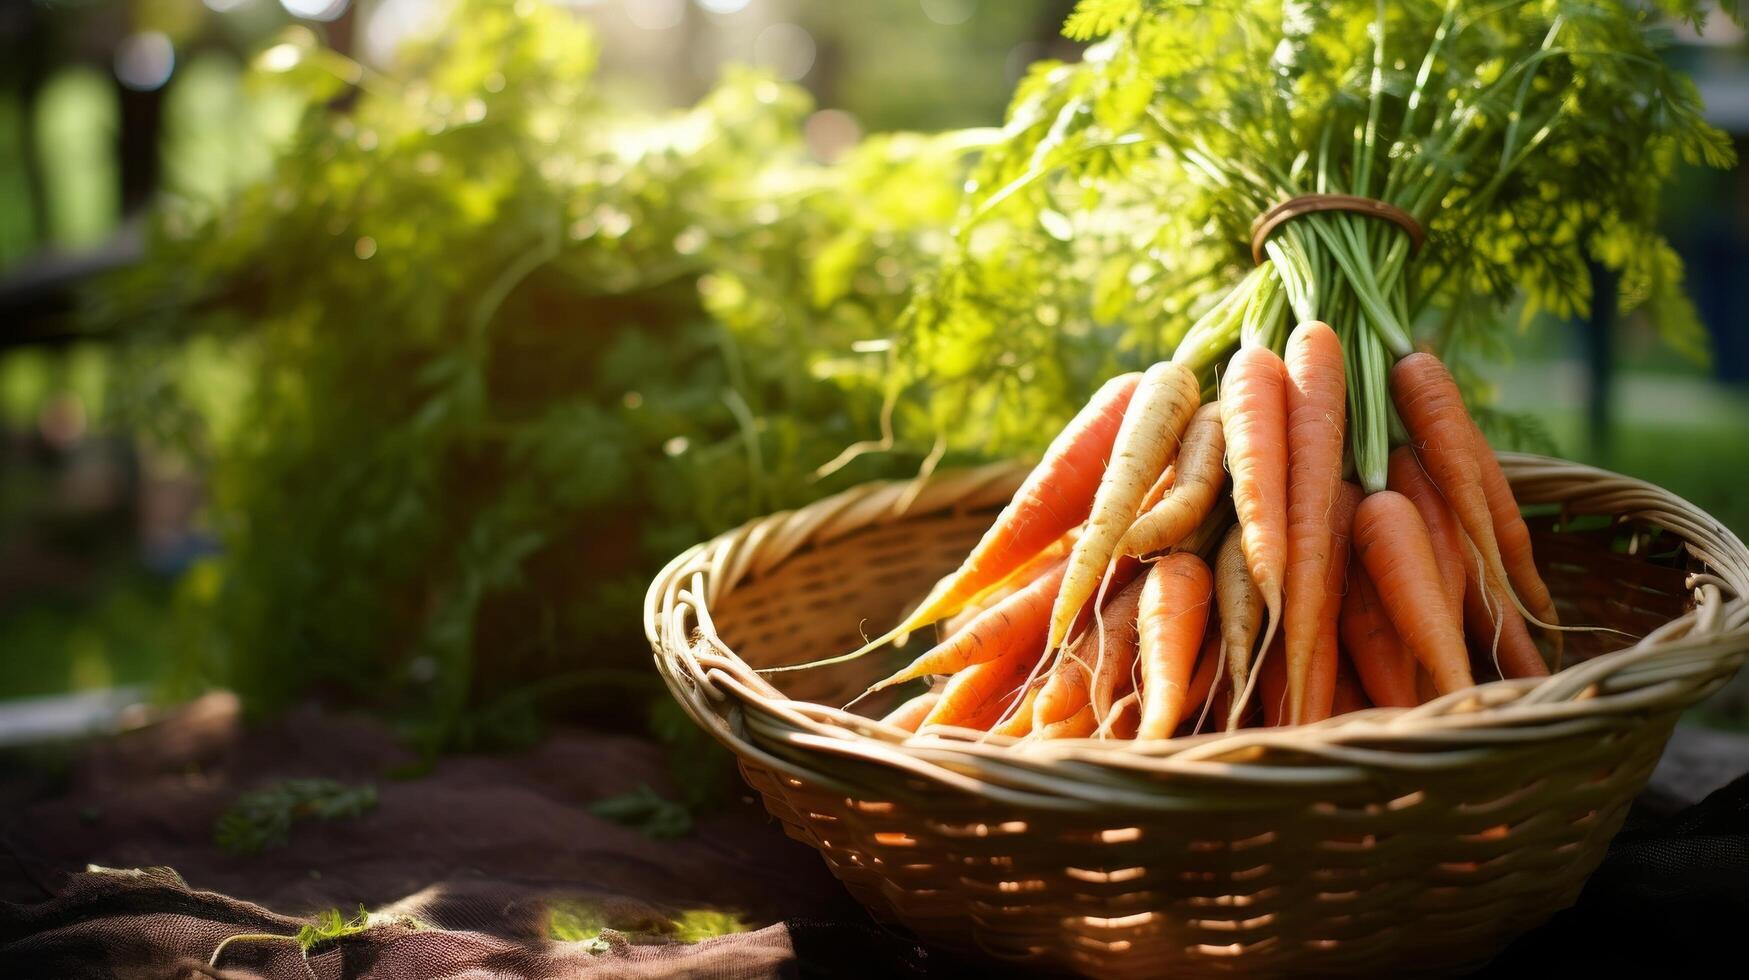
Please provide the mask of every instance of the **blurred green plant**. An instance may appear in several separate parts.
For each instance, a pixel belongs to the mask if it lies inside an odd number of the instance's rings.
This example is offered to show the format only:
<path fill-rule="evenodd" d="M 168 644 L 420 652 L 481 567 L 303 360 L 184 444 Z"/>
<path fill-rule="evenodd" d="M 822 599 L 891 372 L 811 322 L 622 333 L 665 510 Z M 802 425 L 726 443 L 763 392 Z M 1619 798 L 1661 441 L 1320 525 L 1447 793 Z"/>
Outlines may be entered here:
<path fill-rule="evenodd" d="M 377 807 L 378 797 L 375 787 L 369 784 L 347 785 L 332 780 L 311 778 L 283 780 L 240 794 L 215 821 L 213 833 L 215 845 L 230 854 L 247 855 L 287 845 L 294 821 L 310 819 L 329 820 L 362 816 Z"/>
<path fill-rule="evenodd" d="M 206 462 L 222 556 L 190 578 L 197 637 L 185 650 L 184 681 L 233 685 L 259 710 L 315 689 L 396 708 L 428 745 L 490 740 L 466 715 L 548 675 L 644 660 L 638 607 L 658 563 L 716 530 L 874 476 L 916 472 L 918 453 L 867 454 L 820 476 L 820 466 L 881 428 L 887 338 L 917 272 L 939 252 L 971 154 L 990 134 L 877 137 L 829 168 L 812 162 L 799 135 L 809 104 L 799 89 L 736 72 L 694 108 L 654 118 L 627 114 L 592 89 L 593 38 L 568 12 L 543 6 L 464 0 L 440 33 L 411 45 L 381 74 L 342 58 L 295 28 L 257 57 L 246 83 L 298 96 L 304 116 L 271 171 L 214 212 L 207 201 L 161 210 L 146 264 L 101 284 L 87 304 L 95 322 L 128 325 L 132 351 L 117 374 L 116 405 L 162 444 Z M 612 684 L 600 691 L 567 690 L 567 701 L 611 712 L 631 707 Z"/>

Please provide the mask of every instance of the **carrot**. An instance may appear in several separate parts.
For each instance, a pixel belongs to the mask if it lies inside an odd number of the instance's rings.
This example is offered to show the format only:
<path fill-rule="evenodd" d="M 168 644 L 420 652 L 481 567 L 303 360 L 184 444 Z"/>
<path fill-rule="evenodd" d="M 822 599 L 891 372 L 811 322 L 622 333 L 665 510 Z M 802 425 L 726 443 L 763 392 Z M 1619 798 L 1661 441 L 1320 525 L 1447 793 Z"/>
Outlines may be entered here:
<path fill-rule="evenodd" d="M 1030 737 L 1042 740 L 1065 738 L 1083 738 L 1093 735 L 1098 727 L 1092 704 L 1085 704 L 1070 717 L 1035 730 Z"/>
<path fill-rule="evenodd" d="M 1417 696 L 1418 703 L 1426 703 L 1435 699 L 1441 694 L 1433 678 L 1424 667 L 1418 667 L 1415 675 Z"/>
<path fill-rule="evenodd" d="M 1484 650 L 1504 678 L 1541 677 L 1548 676 L 1549 670 L 1522 616 L 1495 591 L 1491 602 L 1484 602 L 1481 583 L 1471 575 L 1463 602 L 1463 612 L 1466 629 L 1474 636 L 1488 639 Z"/>
<path fill-rule="evenodd" d="M 1126 556 L 1116 560 L 1108 572 L 1100 589 L 1086 600 L 1076 617 L 1068 635 L 1079 641 L 1089 635 L 1085 632 L 1087 625 L 1095 621 L 1095 611 L 1103 605 L 1109 605 L 1146 567 L 1139 559 Z M 1029 686 L 1036 681 L 1043 683 L 1060 664 L 1061 658 L 1045 657 L 1035 658 L 1034 667 L 1025 680 Z M 1084 666 L 1092 667 L 1092 659 L 1097 659 L 1097 650 L 1093 649 L 1085 654 L 1090 658 Z M 1077 650 L 1078 658 L 1083 651 Z"/>
<path fill-rule="evenodd" d="M 1286 418 L 1286 370 L 1279 357 L 1265 346 L 1244 347 L 1231 357 L 1220 400 L 1227 451 L 1227 465 L 1233 481 L 1232 495 L 1242 535 L 1241 544 L 1248 567 L 1262 598 L 1268 620 L 1264 643 L 1265 649 L 1279 626 L 1286 564 L 1288 456 Z"/>
<path fill-rule="evenodd" d="M 1446 602 L 1427 530 L 1414 505 L 1401 494 L 1387 489 L 1367 496 L 1357 508 L 1354 529 L 1354 545 L 1401 640 L 1431 675 L 1441 695 L 1473 686 L 1460 627 Z"/>
<path fill-rule="evenodd" d="M 1219 623 L 1210 623 L 1212 630 L 1205 630 L 1201 649 L 1196 654 L 1196 673 L 1191 675 L 1191 686 L 1184 688 L 1184 714 L 1189 714 L 1189 708 L 1201 712 L 1203 705 L 1208 705 L 1224 665 L 1221 655 L 1221 629 Z"/>
<path fill-rule="evenodd" d="M 1052 442 L 1044 456 L 956 572 L 940 582 L 925 600 L 896 626 L 850 653 L 808 663 L 761 669 L 761 674 L 825 666 L 855 659 L 925 625 L 951 615 L 982 592 L 1004 580 L 1026 561 L 1088 518 L 1117 436 L 1142 376 L 1134 372 L 1108 380 Z"/>
<path fill-rule="evenodd" d="M 1176 483 L 1177 475 L 1176 465 L 1169 465 L 1155 482 L 1143 499 L 1140 509 L 1141 514 L 1146 514 L 1163 499 Z"/>
<path fill-rule="evenodd" d="M 1009 712 L 1021 695 L 1019 688 L 1012 688 L 993 701 L 988 702 L 968 717 L 957 723 L 963 727 L 987 731 L 1008 716 Z"/>
<path fill-rule="evenodd" d="M 1245 691 L 1249 679 L 1251 655 L 1263 614 L 1263 603 L 1242 551 L 1240 527 L 1235 526 L 1227 535 L 1221 546 L 1215 565 L 1216 595 L 1220 621 L 1220 656 L 1226 664 L 1234 691 Z M 1228 731 L 1236 729 L 1238 716 L 1243 710 L 1243 702 L 1234 697 L 1226 725 Z"/>
<path fill-rule="evenodd" d="M 1140 716 L 1140 693 L 1132 691 L 1116 701 L 1107 717 L 1098 730 L 1101 737 L 1126 740 L 1135 738 Z"/>
<path fill-rule="evenodd" d="M 1332 717 L 1371 707 L 1353 666 L 1347 657 L 1342 657 L 1339 662 L 1332 711 Z"/>
<path fill-rule="evenodd" d="M 972 599 L 959 611 L 941 621 L 941 637 L 945 639 L 958 632 L 984 611 L 1024 588 L 1067 556 L 1078 532 L 1073 529 L 1020 566 L 1009 576 Z"/>
<path fill-rule="evenodd" d="M 1144 590 L 1146 579 L 1129 584 L 1100 611 L 1104 627 L 1098 634 L 1100 639 L 1094 656 L 1089 695 L 1097 718 L 1103 721 L 1108 715 L 1121 687 L 1128 682 L 1135 665 L 1138 645 L 1138 606 Z"/>
<path fill-rule="evenodd" d="M 1473 425 L 1454 381 L 1437 357 L 1420 351 L 1401 359 L 1390 371 L 1390 382 L 1396 407 L 1415 444 L 1417 456 L 1479 554 L 1491 583 L 1510 590 L 1482 479 Z M 1382 582 L 1378 583 L 1382 596 L 1390 597 Z"/>
<path fill-rule="evenodd" d="M 1033 728 L 1036 733 L 1068 718 L 1090 703 L 1091 662 L 1097 642 L 1096 634 L 1088 633 L 1081 637 L 1067 649 L 1060 652 L 1033 704 Z"/>
<path fill-rule="evenodd" d="M 1351 565 L 1349 588 L 1343 602 L 1340 620 L 1340 631 L 1344 647 L 1353 663 L 1367 697 L 1380 707 L 1412 707 L 1422 702 L 1416 692 L 1416 660 L 1408 654 L 1389 619 L 1372 582 L 1357 559 Z"/>
<path fill-rule="evenodd" d="M 1050 608 L 1064 574 L 1066 560 L 1060 559 L 1056 565 L 1013 594 L 984 611 L 958 632 L 917 658 L 912 663 L 870 687 L 871 692 L 933 674 L 951 674 L 976 664 L 997 659 L 1022 649 L 1036 656 L 1043 648 L 1044 633 Z"/>
<path fill-rule="evenodd" d="M 985 715 L 991 707 L 1001 705 L 1004 699 L 1020 688 L 1037 657 L 1035 650 L 1017 649 L 1000 658 L 972 665 L 952 675 L 943 688 L 941 696 L 924 720 L 923 726 L 945 724 L 967 726 Z"/>
<path fill-rule="evenodd" d="M 1444 499 L 1428 477 L 1413 449 L 1405 446 L 1392 451 L 1389 458 L 1387 486 L 1408 498 L 1415 506 L 1427 528 L 1448 603 L 1455 617 L 1462 621 L 1467 562 L 1464 557 L 1463 534 Z"/>
<path fill-rule="evenodd" d="M 1263 713 L 1262 721 L 1265 727 L 1281 727 L 1288 724 L 1290 706 L 1285 651 L 1285 635 L 1278 634 L 1266 651 L 1257 670 Z"/>
<path fill-rule="evenodd" d="M 1098 587 L 1099 580 L 1114 556 L 1118 542 L 1134 520 L 1148 489 L 1169 463 L 1200 400 L 1200 386 L 1192 370 L 1180 364 L 1164 360 L 1147 369 L 1139 383 L 1114 441 L 1111 457 L 1087 515 L 1087 527 L 1072 549 L 1069 566 L 1052 612 L 1048 649 L 1060 648 L 1080 607 Z"/>
<path fill-rule="evenodd" d="M 940 691 L 928 691 L 902 703 L 881 719 L 884 723 L 898 727 L 908 731 L 915 732 L 932 709 L 941 696 Z"/>
<path fill-rule="evenodd" d="M 1354 514 L 1364 493 L 1358 485 L 1342 481 L 1330 511 L 1329 522 L 1333 537 L 1331 555 L 1322 589 L 1323 604 L 1319 614 L 1317 639 L 1308 673 L 1301 722 L 1315 722 L 1331 716 L 1334 708 L 1339 669 L 1339 617 L 1349 569 L 1350 540 Z"/>
<path fill-rule="evenodd" d="M 1170 471 L 1174 482 L 1158 503 L 1144 511 L 1120 540 L 1116 552 L 1121 555 L 1144 555 L 1176 545 L 1192 532 L 1214 507 L 1225 480 L 1223 465 L 1225 443 L 1218 402 L 1202 405 L 1190 421 L 1178 459 Z"/>
<path fill-rule="evenodd" d="M 1014 710 L 1010 712 L 1005 720 L 1001 720 L 990 728 L 990 733 L 1019 738 L 1030 733 L 1032 729 L 1033 707 L 1043 683 L 1035 683 L 1028 686 Z"/>
<path fill-rule="evenodd" d="M 1201 726 L 1188 720 L 1192 711 L 1196 711 L 1198 723 L 1202 720 L 1202 712 L 1206 707 L 1218 717 L 1228 715 L 1231 703 L 1230 690 L 1215 691 L 1225 667 L 1221 654 L 1222 638 L 1220 623 L 1212 622 L 1205 629 L 1205 635 L 1198 655 L 1197 666 L 1185 694 L 1185 720 L 1180 724 L 1190 724 L 1192 734 Z M 1225 708 L 1221 707 L 1223 699 L 1227 703 Z"/>
<path fill-rule="evenodd" d="M 1558 666 L 1562 647 L 1562 633 L 1558 613 L 1551 594 L 1536 566 L 1529 531 L 1514 495 L 1496 456 L 1473 419 L 1471 427 L 1480 469 L 1482 487 L 1490 512 L 1495 533 L 1510 584 L 1536 618 L 1551 627 L 1550 634 Z"/>
<path fill-rule="evenodd" d="M 1347 394 L 1341 343 L 1328 324 L 1310 320 L 1297 326 L 1288 340 L 1285 356 L 1288 460 L 1285 604 L 1283 615 L 1286 637 L 1290 717 L 1295 724 L 1308 720 L 1307 687 L 1327 605 L 1326 585 L 1334 544 L 1331 517 L 1341 481 Z M 1328 679 L 1334 681 L 1334 663 Z"/>
<path fill-rule="evenodd" d="M 1206 628 L 1213 585 L 1208 567 L 1192 554 L 1179 552 L 1155 563 L 1145 579 L 1138 610 L 1139 634 L 1138 662 L 1142 673 L 1142 713 L 1137 738 L 1168 738 L 1179 723 L 1186 703 L 1185 697 Z"/>

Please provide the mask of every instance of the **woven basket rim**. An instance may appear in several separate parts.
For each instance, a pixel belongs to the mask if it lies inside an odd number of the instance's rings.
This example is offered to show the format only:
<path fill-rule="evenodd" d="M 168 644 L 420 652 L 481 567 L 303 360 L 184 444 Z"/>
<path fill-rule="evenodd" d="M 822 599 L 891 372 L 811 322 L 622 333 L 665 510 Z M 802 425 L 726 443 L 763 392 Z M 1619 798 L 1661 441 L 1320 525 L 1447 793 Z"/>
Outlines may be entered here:
<path fill-rule="evenodd" d="M 1523 504 L 1560 504 L 1565 512 L 1636 520 L 1672 531 L 1707 570 L 1687 577 L 1695 607 L 1626 648 L 1605 654 L 1545 678 L 1495 681 L 1412 708 L 1372 708 L 1293 729 L 1251 729 L 1144 742 L 1083 739 L 1020 743 L 970 730 L 915 734 L 829 706 L 791 699 L 778 692 L 720 639 L 710 618 L 710 603 L 746 577 L 770 570 L 812 543 L 826 543 L 864 528 L 935 514 L 994 507 L 1005 501 L 1030 467 L 1009 462 L 937 474 L 928 480 L 867 483 L 801 508 L 757 519 L 681 553 L 655 578 L 646 596 L 643 622 L 659 669 L 671 692 L 695 720 L 746 760 L 854 795 L 878 789 L 895 796 L 941 786 L 1044 809 L 1267 805 L 1281 794 L 1366 781 L 1381 773 L 1442 771 L 1486 764 L 1498 753 L 1538 742 L 1606 734 L 1647 715 L 1693 703 L 1726 682 L 1749 653 L 1749 550 L 1727 527 L 1687 501 L 1646 482 L 1585 465 L 1529 454 L 1497 454 Z M 1160 791 L 1169 776 L 1174 792 Z"/>

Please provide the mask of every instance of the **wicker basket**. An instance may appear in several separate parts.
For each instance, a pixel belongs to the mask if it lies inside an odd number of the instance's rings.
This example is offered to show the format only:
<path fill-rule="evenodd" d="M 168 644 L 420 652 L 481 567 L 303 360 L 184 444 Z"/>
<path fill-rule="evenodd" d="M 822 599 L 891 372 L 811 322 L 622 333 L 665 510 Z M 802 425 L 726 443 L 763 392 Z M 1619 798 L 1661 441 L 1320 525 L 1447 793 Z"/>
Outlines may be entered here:
<path fill-rule="evenodd" d="M 1079 740 L 1010 747 L 971 733 L 915 736 L 834 708 L 892 665 L 881 655 L 823 670 L 762 676 L 753 669 L 808 660 L 855 647 L 863 630 L 885 625 L 963 556 L 1025 474 L 1014 464 L 944 475 L 926 485 L 868 484 L 803 509 L 754 521 L 677 557 L 651 586 L 644 617 L 659 669 L 686 711 L 738 755 L 744 775 L 792 837 L 817 847 L 833 871 L 872 912 L 942 946 L 1103 976 L 1226 973 L 1448 972 L 1475 965 L 1576 898 L 1655 764 L 1680 710 L 1725 684 L 1749 650 L 1749 552 L 1729 530 L 1678 497 L 1636 480 L 1548 458 L 1501 454 L 1521 503 L 1557 505 L 1535 522 L 1539 558 L 1566 622 L 1609 625 L 1643 639 L 1570 633 L 1569 654 L 1589 658 L 1548 679 L 1496 682 L 1411 709 L 1370 709 L 1297 730 L 1253 730 L 1143 744 Z"/>

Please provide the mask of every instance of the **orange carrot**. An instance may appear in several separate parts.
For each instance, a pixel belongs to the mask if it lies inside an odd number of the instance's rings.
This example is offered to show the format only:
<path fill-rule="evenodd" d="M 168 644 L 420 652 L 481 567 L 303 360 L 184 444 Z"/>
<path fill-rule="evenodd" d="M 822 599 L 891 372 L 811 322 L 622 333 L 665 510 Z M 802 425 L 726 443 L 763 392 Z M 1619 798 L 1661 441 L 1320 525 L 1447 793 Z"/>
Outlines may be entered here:
<path fill-rule="evenodd" d="M 1340 628 L 1343 645 L 1353 663 L 1365 693 L 1373 703 L 1382 707 L 1411 707 L 1421 703 L 1416 691 L 1416 661 L 1405 649 L 1386 613 L 1372 582 L 1357 559 L 1351 565 L 1349 587 L 1342 606 Z"/>
<path fill-rule="evenodd" d="M 1431 675 L 1441 695 L 1473 686 L 1460 627 L 1445 600 L 1427 529 L 1414 505 L 1402 494 L 1387 490 L 1368 495 L 1357 508 L 1354 529 L 1354 545 L 1401 640 Z"/>
<path fill-rule="evenodd" d="M 1248 567 L 1262 597 L 1268 619 L 1264 647 L 1279 627 L 1286 565 L 1288 453 L 1286 419 L 1286 371 L 1281 359 L 1265 346 L 1244 347 L 1231 358 L 1220 396 L 1229 470 L 1233 485 L 1232 495 L 1242 535 L 1241 543 Z"/>
<path fill-rule="evenodd" d="M 1390 452 L 1387 487 L 1404 495 L 1414 504 L 1428 530 L 1448 604 L 1461 623 L 1467 564 L 1465 559 L 1463 533 L 1445 501 L 1427 475 L 1415 453 L 1410 447 L 1404 446 Z"/>
<path fill-rule="evenodd" d="M 1307 724 L 1332 716 L 1334 708 L 1339 668 L 1339 618 L 1349 570 L 1350 539 L 1354 514 L 1363 495 L 1362 489 L 1356 484 L 1342 481 L 1328 517 L 1332 533 L 1331 557 L 1322 586 L 1323 605 L 1318 623 L 1317 640 L 1307 678 L 1304 706 L 1300 721 Z"/>
<path fill-rule="evenodd" d="M 1420 351 L 1402 359 L 1391 369 L 1390 382 L 1396 407 L 1415 444 L 1417 456 L 1479 554 L 1491 583 L 1510 589 L 1482 480 L 1473 425 L 1454 381 L 1437 357 Z M 1382 582 L 1375 581 L 1383 597 L 1392 598 Z"/>
<path fill-rule="evenodd" d="M 956 572 L 941 581 L 925 600 L 895 627 L 847 654 L 807 663 L 761 670 L 765 673 L 820 667 L 854 659 L 899 637 L 950 615 L 990 587 L 1001 582 L 1032 557 L 1088 518 L 1126 413 L 1143 375 L 1134 372 L 1109 380 L 1054 439 L 1041 460 Z"/>
<path fill-rule="evenodd" d="M 1097 634 L 1087 632 L 1059 654 L 1033 704 L 1033 728 L 1035 732 L 1071 717 L 1083 707 L 1090 705 L 1090 685 L 1094 652 L 1097 645 Z"/>
<path fill-rule="evenodd" d="M 1145 514 L 1161 501 L 1173 487 L 1176 482 L 1176 465 L 1168 465 L 1143 499 L 1140 509 L 1141 514 Z"/>
<path fill-rule="evenodd" d="M 1522 616 L 1496 590 L 1492 594 L 1492 601 L 1484 603 L 1481 583 L 1472 575 L 1469 579 L 1463 605 L 1463 613 L 1467 631 L 1478 640 L 1479 653 L 1494 663 L 1503 678 L 1548 677 L 1549 670 Z"/>
<path fill-rule="evenodd" d="M 1196 730 L 1206 707 L 1215 718 L 1228 716 L 1231 703 L 1231 687 L 1217 691 L 1216 686 L 1225 665 L 1222 655 L 1221 623 L 1212 620 L 1205 629 L 1205 635 L 1198 656 L 1196 668 L 1185 695 L 1182 725 L 1189 725 L 1193 734 Z"/>
<path fill-rule="evenodd" d="M 1495 533 L 1510 584 L 1535 617 L 1551 627 L 1558 627 L 1560 622 L 1554 601 L 1536 566 L 1529 531 L 1510 486 L 1496 456 L 1479 429 L 1471 420 L 1471 426 L 1481 473 L 1481 483 L 1490 512 Z M 1562 632 L 1554 628 L 1550 633 L 1558 666 L 1562 643 Z"/>
<path fill-rule="evenodd" d="M 1325 323 L 1310 320 L 1297 326 L 1288 340 L 1285 357 L 1288 455 L 1286 570 L 1283 618 L 1286 638 L 1290 717 L 1295 724 L 1308 720 L 1309 711 L 1328 712 L 1328 705 L 1308 706 L 1307 687 L 1327 605 L 1326 585 L 1334 546 L 1332 514 L 1341 481 L 1347 395 L 1342 347 L 1334 331 Z M 1329 682 L 1334 683 L 1334 662 L 1330 663 Z"/>
<path fill-rule="evenodd" d="M 1007 718 L 990 727 L 991 733 L 1020 738 L 1030 733 L 1032 729 L 1033 709 L 1036 699 L 1043 684 L 1042 682 L 1029 685 L 1014 710 L 1008 713 Z"/>
<path fill-rule="evenodd" d="M 1185 433 L 1183 447 L 1172 469 L 1174 482 L 1158 503 L 1144 511 L 1120 540 L 1116 552 L 1121 555 L 1144 555 L 1176 545 L 1192 532 L 1213 508 L 1225 480 L 1223 465 L 1225 444 L 1218 402 L 1201 406 L 1193 417 Z"/>
<path fill-rule="evenodd" d="M 1332 717 L 1371 707 L 1353 666 L 1347 658 L 1343 657 L 1339 663 L 1333 702 Z"/>
<path fill-rule="evenodd" d="M 1220 658 L 1222 640 L 1218 622 L 1210 622 L 1214 629 L 1205 628 L 1205 635 L 1199 650 L 1195 670 L 1185 695 L 1186 706 L 1200 706 L 1210 699 L 1218 676 L 1222 671 L 1223 664 Z"/>
<path fill-rule="evenodd" d="M 1021 565 L 1010 576 L 976 596 L 957 612 L 941 621 L 941 638 L 946 639 L 957 633 L 984 611 L 1024 588 L 1066 558 L 1078 533 L 1073 529 Z"/>
<path fill-rule="evenodd" d="M 1213 585 L 1209 568 L 1193 555 L 1181 552 L 1170 555 L 1153 565 L 1145 580 L 1138 611 L 1140 637 L 1138 655 L 1142 678 L 1142 713 L 1137 738 L 1169 738 L 1179 722 L 1185 706 L 1185 697 L 1206 628 Z"/>
<path fill-rule="evenodd" d="M 996 725 L 1006 717 L 1021 695 L 1020 689 L 1010 689 L 1000 697 L 983 705 L 980 709 L 958 723 L 963 727 L 987 731 Z"/>
<path fill-rule="evenodd" d="M 1200 402 L 1200 386 L 1193 372 L 1183 365 L 1164 360 L 1149 368 L 1140 381 L 1114 442 L 1110 464 L 1106 467 L 1087 517 L 1087 526 L 1070 553 L 1069 566 L 1052 612 L 1048 649 L 1059 649 L 1084 601 L 1095 592 L 1116 551 L 1117 545 L 1137 515 L 1144 496 L 1177 451 L 1180 440 Z"/>
<path fill-rule="evenodd" d="M 1289 723 L 1289 697 L 1285 648 L 1285 637 L 1279 633 L 1266 651 L 1257 669 L 1263 716 L 1262 720 L 1265 727 L 1282 727 Z"/>
<path fill-rule="evenodd" d="M 1250 672 L 1251 655 L 1263 614 L 1263 602 L 1243 555 L 1240 529 L 1236 525 L 1223 541 L 1215 564 L 1216 594 L 1220 620 L 1220 655 L 1226 665 L 1234 692 L 1246 690 Z M 1231 714 L 1226 720 L 1227 730 L 1234 730 L 1245 705 L 1237 698 L 1233 698 Z"/>
<path fill-rule="evenodd" d="M 897 684 L 935 674 L 951 674 L 976 664 L 1000 658 L 1023 648 L 1034 656 L 1042 652 L 1044 633 L 1051 606 L 1063 577 L 1067 561 L 1060 559 L 1055 566 L 1012 595 L 986 610 L 960 631 L 917 658 L 909 665 L 872 686 L 869 691 L 877 691 Z"/>
<path fill-rule="evenodd" d="M 908 731 L 915 732 L 940 698 L 940 691 L 929 691 L 912 698 L 901 704 L 881 719 L 884 723 L 898 727 Z"/>
<path fill-rule="evenodd" d="M 1108 572 L 1099 590 L 1086 600 L 1074 621 L 1069 634 L 1072 639 L 1069 649 L 1076 649 L 1074 645 L 1090 636 L 1086 627 L 1095 621 L 1095 610 L 1101 607 L 1110 605 L 1146 567 L 1139 559 L 1126 556 L 1117 559 Z M 1042 684 L 1061 663 L 1061 654 L 1054 658 L 1048 656 L 1036 658 L 1034 666 L 1025 680 L 1029 686 L 1036 681 Z M 1086 654 L 1089 658 L 1084 666 L 1090 667 L 1097 656 L 1097 647 L 1087 647 L 1093 652 Z M 1082 656 L 1082 652 L 1077 650 L 1076 657 Z M 1111 627 L 1111 621 L 1106 622 L 1107 628 Z M 1103 612 L 1099 618 L 1105 619 Z"/>
<path fill-rule="evenodd" d="M 941 696 L 924 720 L 923 726 L 945 724 L 967 726 L 986 715 L 992 707 L 1002 705 L 1004 700 L 1019 689 L 1037 659 L 1037 651 L 1017 648 L 1001 658 L 972 665 L 952 675 L 943 688 Z"/>
<path fill-rule="evenodd" d="M 1140 715 L 1140 692 L 1131 691 L 1115 702 L 1106 720 L 1099 729 L 1102 737 L 1114 739 L 1135 739 Z"/>
<path fill-rule="evenodd" d="M 1065 738 L 1083 738 L 1093 735 L 1097 728 L 1092 704 L 1085 704 L 1071 716 L 1046 726 L 1034 730 L 1030 737 L 1043 740 Z"/>
<path fill-rule="evenodd" d="M 1068 635 L 1071 639 L 1080 636 L 1094 620 L 1094 609 L 1109 604 L 1147 568 L 1146 564 L 1133 557 L 1126 556 L 1116 559 L 1097 591 L 1084 602 L 1069 631 Z"/>
<path fill-rule="evenodd" d="M 1441 693 L 1438 689 L 1435 681 L 1424 667 L 1418 667 L 1416 674 L 1416 687 L 1418 703 L 1427 703 L 1437 698 Z"/>
<path fill-rule="evenodd" d="M 1095 647 L 1089 697 L 1094 707 L 1095 716 L 1102 721 L 1107 717 L 1122 686 L 1128 683 L 1135 665 L 1138 645 L 1138 608 L 1146 579 L 1129 584 L 1101 610 L 1100 617 L 1104 628 L 1098 632 L 1099 641 Z"/>

